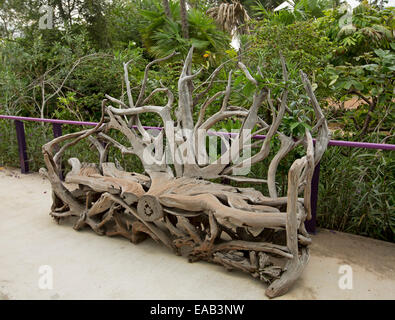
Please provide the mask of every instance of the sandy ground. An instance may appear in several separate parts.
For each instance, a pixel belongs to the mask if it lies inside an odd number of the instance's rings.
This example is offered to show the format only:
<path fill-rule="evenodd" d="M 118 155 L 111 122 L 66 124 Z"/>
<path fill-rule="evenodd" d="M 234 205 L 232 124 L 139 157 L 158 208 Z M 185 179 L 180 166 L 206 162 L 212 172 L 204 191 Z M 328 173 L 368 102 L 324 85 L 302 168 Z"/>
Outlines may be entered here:
<path fill-rule="evenodd" d="M 51 200 L 49 183 L 37 174 L 21 175 L 18 170 L 0 168 L 0 299 L 267 299 L 264 294 L 265 285 L 246 274 L 235 272 L 228 272 L 220 266 L 202 262 L 190 264 L 185 258 L 176 256 L 150 239 L 136 246 L 121 238 L 100 237 L 88 230 L 76 232 L 68 225 L 58 225 L 48 216 Z M 310 261 L 302 276 L 288 294 L 278 299 L 395 299 L 395 244 L 327 230 L 320 230 L 313 238 Z M 41 276 L 38 269 L 43 265 L 51 266 L 53 273 L 53 289 L 40 289 L 38 284 Z M 338 284 L 341 275 L 338 268 L 343 265 L 348 265 L 352 267 L 353 289 L 340 289 Z"/>

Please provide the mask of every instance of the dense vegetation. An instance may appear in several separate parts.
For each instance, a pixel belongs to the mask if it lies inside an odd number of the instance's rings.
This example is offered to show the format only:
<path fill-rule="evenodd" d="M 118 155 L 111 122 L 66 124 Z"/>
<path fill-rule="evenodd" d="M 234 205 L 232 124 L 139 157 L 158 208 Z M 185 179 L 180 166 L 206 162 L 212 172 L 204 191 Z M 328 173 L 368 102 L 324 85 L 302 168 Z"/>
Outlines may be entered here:
<path fill-rule="evenodd" d="M 240 57 L 259 79 L 270 87 L 275 97 L 279 89 L 281 74 L 279 51 L 284 55 L 289 69 L 291 94 L 294 103 L 288 107 L 293 111 L 285 118 L 285 124 L 293 134 L 309 125 L 309 112 L 307 98 L 297 80 L 300 68 L 312 79 L 317 97 L 324 108 L 335 139 L 388 143 L 395 143 L 394 134 L 395 25 L 394 8 L 384 8 L 381 1 L 368 4 L 365 0 L 352 10 L 338 1 L 320 0 L 298 0 L 293 9 L 274 12 L 273 8 L 283 1 L 227 1 L 106 0 L 45 1 L 53 10 L 53 28 L 40 29 L 40 20 L 46 12 L 41 6 L 44 1 L 2 0 L 0 6 L 0 114 L 92 121 L 99 120 L 101 101 L 106 93 L 123 99 L 125 94 L 122 63 L 134 59 L 128 68 L 133 92 L 138 93 L 146 63 L 177 50 L 180 55 L 150 70 L 149 90 L 158 87 L 161 82 L 176 92 L 176 81 L 180 71 L 180 60 L 191 45 L 195 45 L 194 68 L 204 68 L 194 84 L 198 91 L 202 83 L 215 68 L 226 61 L 224 69 L 209 92 L 215 92 L 225 87 L 226 75 Z M 324 227 L 394 241 L 395 223 L 395 152 L 329 147 L 321 165 L 318 214 L 319 224 Z M 42 166 L 41 145 L 52 137 L 50 126 L 33 123 L 25 123 L 30 167 L 35 170 Z M 18 166 L 18 158 L 15 131 L 11 121 L 0 120 L 0 165 Z M 235 71 L 232 102 L 247 108 L 251 100 L 251 87 L 241 72 Z M 140 170 L 135 160 L 113 154 L 127 170 Z M 80 144 L 73 150 L 87 160 L 91 157 L 88 145 Z M 228 130 L 240 127 L 240 122 L 236 119 L 218 126 Z M 267 164 L 263 163 L 253 169 L 253 174 L 261 175 L 266 169 Z M 157 125 L 157 118 L 142 119 L 146 125 Z M 70 132 L 81 129 L 71 126 L 63 126 L 63 132 Z M 284 163 L 280 179 L 285 179 L 288 162 Z M 231 38 L 240 44 L 238 50 L 231 46 Z M 155 102 L 162 103 L 162 97 L 158 95 Z"/>

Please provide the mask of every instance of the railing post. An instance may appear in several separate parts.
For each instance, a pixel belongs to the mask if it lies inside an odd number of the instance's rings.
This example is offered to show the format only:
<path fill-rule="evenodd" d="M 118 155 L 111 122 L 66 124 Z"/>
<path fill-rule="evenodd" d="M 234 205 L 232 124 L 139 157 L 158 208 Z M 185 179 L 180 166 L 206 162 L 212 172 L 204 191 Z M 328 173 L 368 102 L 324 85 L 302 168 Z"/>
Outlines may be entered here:
<path fill-rule="evenodd" d="M 62 136 L 62 125 L 59 123 L 53 123 L 52 126 L 53 130 L 53 134 L 54 138 L 56 138 L 60 136 Z"/>
<path fill-rule="evenodd" d="M 20 164 L 21 169 L 21 173 L 26 174 L 29 172 L 29 168 L 27 155 L 26 148 L 26 143 L 24 125 L 22 121 L 16 120 L 13 122 L 15 123 L 17 139 L 19 152 Z"/>
<path fill-rule="evenodd" d="M 54 138 L 56 138 L 62 136 L 62 124 L 58 123 L 52 123 L 53 134 Z M 59 170 L 60 169 L 59 177 L 61 180 L 65 180 L 64 179 L 62 172 L 61 163 Z M 60 146 L 56 145 L 55 148 L 56 151 L 58 151 Z"/>
<path fill-rule="evenodd" d="M 320 165 L 320 161 L 316 166 L 314 170 L 312 181 L 311 198 L 311 210 L 312 216 L 311 220 L 305 222 L 306 230 L 310 233 L 315 234 L 316 232 L 316 217 L 317 211 L 318 191 L 319 181 Z"/>

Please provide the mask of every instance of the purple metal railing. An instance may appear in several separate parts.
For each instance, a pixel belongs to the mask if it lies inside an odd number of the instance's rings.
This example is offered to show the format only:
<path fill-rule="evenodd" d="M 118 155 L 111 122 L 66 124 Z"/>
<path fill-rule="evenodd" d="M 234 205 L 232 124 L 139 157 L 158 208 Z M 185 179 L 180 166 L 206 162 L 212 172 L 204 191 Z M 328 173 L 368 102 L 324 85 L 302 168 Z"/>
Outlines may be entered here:
<path fill-rule="evenodd" d="M 24 117 L 0 115 L 0 119 L 14 120 L 16 128 L 17 137 L 19 152 L 21 171 L 23 173 L 28 173 L 29 169 L 27 155 L 25 134 L 23 121 L 28 121 L 52 123 L 53 129 L 53 134 L 55 138 L 62 135 L 62 131 L 61 124 L 94 126 L 98 124 L 95 122 L 87 122 L 67 120 L 48 119 Z M 318 191 L 320 167 L 320 163 L 318 163 L 314 171 L 312 182 L 311 204 L 312 214 L 312 219 L 305 222 L 306 228 L 310 233 L 315 233 L 316 229 L 316 217 L 318 198 Z M 395 145 L 391 144 L 366 143 L 364 142 L 354 142 L 334 140 L 330 140 L 328 146 L 335 146 L 348 147 L 373 149 L 390 150 L 395 150 Z M 210 134 L 233 135 L 238 133 L 212 132 Z M 162 128 L 160 127 L 143 126 L 147 129 L 162 130 Z M 259 139 L 264 139 L 265 135 L 257 135 L 252 138 Z"/>

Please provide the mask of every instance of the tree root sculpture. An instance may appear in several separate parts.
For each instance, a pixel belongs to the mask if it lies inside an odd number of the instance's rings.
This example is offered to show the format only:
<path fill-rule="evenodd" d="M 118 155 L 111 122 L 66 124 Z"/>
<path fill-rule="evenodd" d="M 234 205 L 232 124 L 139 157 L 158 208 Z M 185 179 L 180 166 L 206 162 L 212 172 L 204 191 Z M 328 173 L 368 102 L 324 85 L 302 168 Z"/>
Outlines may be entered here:
<path fill-rule="evenodd" d="M 193 79 L 197 74 L 191 74 L 192 47 L 185 61 L 178 85 L 178 107 L 175 111 L 176 121 L 172 117 L 173 94 L 167 87 L 158 88 L 145 97 L 146 85 L 150 66 L 173 56 L 153 61 L 146 68 L 139 96 L 134 104 L 128 77 L 128 66 L 130 62 L 124 64 L 124 69 L 128 103 L 109 96 L 102 103 L 102 119 L 94 128 L 58 137 L 43 146 L 43 154 L 47 169 L 39 169 L 49 180 L 53 191 L 53 202 L 50 215 L 58 222 L 64 219 L 74 219 L 74 229 L 78 230 L 88 226 L 99 235 L 122 236 L 136 244 L 149 237 L 162 244 L 179 255 L 186 255 L 190 262 L 205 260 L 222 265 L 228 270 L 236 269 L 246 272 L 268 284 L 266 296 L 274 297 L 285 294 L 300 275 L 308 261 L 310 238 L 304 227 L 304 221 L 311 218 L 310 187 L 314 168 L 321 158 L 327 146 L 329 139 L 327 123 L 314 94 L 308 78 L 301 71 L 301 78 L 314 109 L 317 122 L 311 132 L 316 132 L 316 140 L 314 145 L 312 134 L 306 129 L 302 137 L 289 137 L 279 131 L 281 121 L 287 109 L 288 90 L 286 84 L 280 100 L 271 101 L 269 89 L 259 87 L 258 83 L 243 64 L 239 62 L 239 68 L 257 89 L 250 109 L 228 105 L 231 89 L 231 73 L 225 90 L 210 97 L 202 104 L 197 121 L 193 121 L 192 110 L 207 93 L 207 89 L 193 97 Z M 211 161 L 206 149 L 198 144 L 200 138 L 206 139 L 207 131 L 220 121 L 235 117 L 243 119 L 241 132 L 232 138 L 232 143 L 223 142 L 227 149 L 216 159 Z M 71 191 L 59 177 L 63 152 L 83 139 L 89 139 L 99 152 L 99 164 L 82 163 L 76 158 L 68 159 L 71 169 L 64 181 L 79 187 Z M 289 170 L 286 197 L 278 197 L 276 186 L 276 170 L 281 160 L 298 145 L 304 145 L 305 156 L 294 161 Z M 270 162 L 267 180 L 250 178 L 237 174 L 238 169 L 261 161 L 269 156 L 271 144 L 273 139 L 280 139 L 280 149 Z M 110 148 L 118 148 L 124 155 L 133 154 L 139 157 L 144 167 L 146 175 L 127 172 L 106 161 Z M 163 121 L 163 130 L 154 134 L 143 127 L 138 117 L 143 113 L 156 113 Z M 237 182 L 268 183 L 269 197 L 252 188 L 244 188 L 212 182 L 221 178 Z M 258 116 L 258 110 L 264 102 L 271 108 L 273 120 L 270 126 Z M 206 119 L 205 114 L 208 105 L 223 95 L 221 110 Z M 168 96 L 168 103 L 162 107 L 149 104 L 150 99 L 160 91 Z M 258 149 L 250 158 L 233 161 L 233 155 L 248 147 Z M 111 129 L 121 132 L 131 144 L 126 147 L 108 134 Z M 266 139 L 256 143 L 249 143 L 253 129 L 266 134 Z M 284 81 L 289 81 L 285 64 L 281 57 Z M 209 88 L 218 72 L 218 68 L 210 79 Z M 109 106 L 109 102 L 120 107 Z M 167 148 L 164 152 L 164 138 Z"/>

